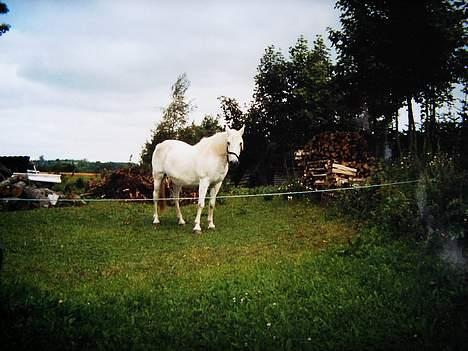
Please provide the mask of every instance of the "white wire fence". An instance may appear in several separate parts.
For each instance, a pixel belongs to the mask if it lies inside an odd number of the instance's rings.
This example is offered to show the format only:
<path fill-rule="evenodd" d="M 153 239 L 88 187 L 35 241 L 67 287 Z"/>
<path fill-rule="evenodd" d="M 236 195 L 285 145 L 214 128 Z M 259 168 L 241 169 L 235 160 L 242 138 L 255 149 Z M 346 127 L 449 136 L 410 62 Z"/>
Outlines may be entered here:
<path fill-rule="evenodd" d="M 290 196 L 304 195 L 318 193 L 326 193 L 358 190 L 365 189 L 378 188 L 392 186 L 397 186 L 407 184 L 412 184 L 424 181 L 423 179 L 416 179 L 378 184 L 360 185 L 327 189 L 318 189 L 298 191 L 274 192 L 249 194 L 227 195 L 222 195 L 216 196 L 216 199 L 250 198 L 261 197 Z M 53 199 L 57 202 L 74 202 L 78 203 L 105 202 L 152 202 L 155 200 L 159 201 L 192 200 L 197 200 L 201 198 L 198 195 L 193 197 L 168 197 L 155 199 L 151 198 L 88 198 L 67 199 L 65 198 Z M 51 202 L 51 199 L 45 198 L 34 199 L 30 198 L 22 198 L 6 197 L 4 198 L 0 198 L 0 202 L 6 202 L 6 203 L 15 201 L 26 202 Z M 211 197 L 209 196 L 203 197 L 208 201 Z"/>

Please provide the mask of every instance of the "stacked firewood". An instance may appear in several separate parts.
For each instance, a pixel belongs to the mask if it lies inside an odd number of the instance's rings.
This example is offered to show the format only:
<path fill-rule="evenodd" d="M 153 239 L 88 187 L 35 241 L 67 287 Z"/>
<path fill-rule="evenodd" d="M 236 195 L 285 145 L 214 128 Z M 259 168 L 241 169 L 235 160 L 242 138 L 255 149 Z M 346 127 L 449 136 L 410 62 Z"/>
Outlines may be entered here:
<path fill-rule="evenodd" d="M 375 158 L 370 155 L 366 138 L 359 133 L 334 132 L 336 133 L 323 133 L 316 136 L 302 149 L 296 151 L 295 156 L 296 162 L 298 167 L 301 171 L 303 184 L 308 187 L 319 188 L 329 188 L 329 187 L 350 185 L 364 182 L 366 178 L 379 169 Z"/>

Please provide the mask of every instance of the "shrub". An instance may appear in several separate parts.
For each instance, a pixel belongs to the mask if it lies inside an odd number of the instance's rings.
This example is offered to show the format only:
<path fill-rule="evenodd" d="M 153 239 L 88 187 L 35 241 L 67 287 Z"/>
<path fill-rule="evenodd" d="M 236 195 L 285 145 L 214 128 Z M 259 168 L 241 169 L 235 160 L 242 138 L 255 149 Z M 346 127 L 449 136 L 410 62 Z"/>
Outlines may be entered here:
<path fill-rule="evenodd" d="M 342 213 L 361 219 L 365 219 L 383 228 L 388 235 L 395 238 L 408 237 L 427 240 L 438 240 L 448 238 L 462 238 L 466 232 L 468 209 L 467 197 L 468 183 L 466 171 L 459 169 L 454 161 L 445 155 L 436 155 L 426 163 L 422 165 L 407 158 L 401 159 L 396 163 L 389 165 L 380 173 L 374 176 L 371 183 L 380 184 L 413 179 L 421 179 L 418 183 L 342 192 L 338 192 L 335 207 Z"/>

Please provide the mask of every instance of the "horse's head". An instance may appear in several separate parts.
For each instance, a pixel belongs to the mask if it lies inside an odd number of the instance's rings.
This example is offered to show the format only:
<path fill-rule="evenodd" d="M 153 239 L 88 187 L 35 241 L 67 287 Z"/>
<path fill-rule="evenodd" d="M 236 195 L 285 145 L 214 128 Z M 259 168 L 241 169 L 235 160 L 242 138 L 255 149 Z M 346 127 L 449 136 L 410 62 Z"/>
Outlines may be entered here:
<path fill-rule="evenodd" d="M 244 131 L 245 125 L 241 129 L 237 130 L 226 127 L 227 139 L 227 157 L 228 161 L 234 163 L 238 163 L 240 154 L 243 149 L 243 138 L 242 138 Z"/>

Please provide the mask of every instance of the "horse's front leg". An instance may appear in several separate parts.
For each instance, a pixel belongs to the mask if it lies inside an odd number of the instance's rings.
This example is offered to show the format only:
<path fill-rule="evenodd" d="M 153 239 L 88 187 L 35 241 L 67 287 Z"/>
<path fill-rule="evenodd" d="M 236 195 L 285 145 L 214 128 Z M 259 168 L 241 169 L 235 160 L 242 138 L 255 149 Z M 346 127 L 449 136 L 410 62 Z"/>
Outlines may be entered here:
<path fill-rule="evenodd" d="M 216 200 L 216 197 L 220 189 L 222 183 L 220 182 L 216 184 L 210 189 L 210 196 L 208 212 L 208 228 L 210 229 L 214 229 L 215 227 L 213 220 L 213 217 Z"/>
<path fill-rule="evenodd" d="M 202 211 L 204 207 L 206 194 L 209 187 L 209 181 L 205 179 L 201 179 L 199 185 L 199 192 L 198 207 L 196 216 L 195 221 L 195 225 L 193 229 L 194 232 L 199 233 L 201 232 L 200 220 L 201 218 Z"/>

